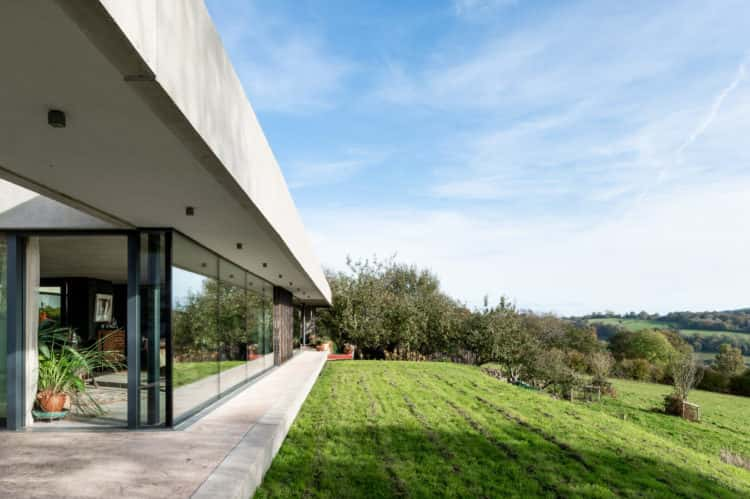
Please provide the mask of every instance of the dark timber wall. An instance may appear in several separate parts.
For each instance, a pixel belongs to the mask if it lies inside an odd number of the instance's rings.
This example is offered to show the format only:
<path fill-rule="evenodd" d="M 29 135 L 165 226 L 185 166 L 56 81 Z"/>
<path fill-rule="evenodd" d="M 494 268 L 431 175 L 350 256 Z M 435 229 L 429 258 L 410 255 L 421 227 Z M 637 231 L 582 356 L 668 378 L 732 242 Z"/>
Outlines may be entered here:
<path fill-rule="evenodd" d="M 279 365 L 293 356 L 293 313 L 292 294 L 288 291 L 282 288 L 274 287 L 273 334 L 274 360 L 275 365 Z"/>

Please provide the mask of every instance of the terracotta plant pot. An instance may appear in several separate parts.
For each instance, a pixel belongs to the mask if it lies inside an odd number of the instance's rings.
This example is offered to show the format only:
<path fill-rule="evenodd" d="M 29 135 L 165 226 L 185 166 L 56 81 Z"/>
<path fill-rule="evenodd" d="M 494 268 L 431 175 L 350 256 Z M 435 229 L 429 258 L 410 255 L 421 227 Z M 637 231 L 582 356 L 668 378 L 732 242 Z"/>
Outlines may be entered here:
<path fill-rule="evenodd" d="M 49 413 L 61 412 L 64 408 L 68 396 L 64 393 L 56 393 L 48 391 L 38 392 L 36 399 L 42 411 Z"/>

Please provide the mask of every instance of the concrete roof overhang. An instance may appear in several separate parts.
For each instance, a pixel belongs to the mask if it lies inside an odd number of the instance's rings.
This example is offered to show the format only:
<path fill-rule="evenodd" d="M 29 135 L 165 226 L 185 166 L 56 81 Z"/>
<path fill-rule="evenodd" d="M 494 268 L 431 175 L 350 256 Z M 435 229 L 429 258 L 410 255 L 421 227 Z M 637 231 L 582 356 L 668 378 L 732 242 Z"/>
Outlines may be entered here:
<path fill-rule="evenodd" d="M 0 17 L 0 60 L 3 64 L 0 85 L 0 177 L 83 211 L 119 227 L 174 227 L 207 247 L 274 284 L 289 289 L 299 302 L 323 306 L 331 303 L 330 289 L 277 163 L 202 1 L 108 0 L 29 0 L 4 3 Z M 68 118 L 66 128 L 51 128 L 46 121 L 49 109 L 62 109 Z M 186 206 L 195 206 L 195 216 L 186 216 Z"/>

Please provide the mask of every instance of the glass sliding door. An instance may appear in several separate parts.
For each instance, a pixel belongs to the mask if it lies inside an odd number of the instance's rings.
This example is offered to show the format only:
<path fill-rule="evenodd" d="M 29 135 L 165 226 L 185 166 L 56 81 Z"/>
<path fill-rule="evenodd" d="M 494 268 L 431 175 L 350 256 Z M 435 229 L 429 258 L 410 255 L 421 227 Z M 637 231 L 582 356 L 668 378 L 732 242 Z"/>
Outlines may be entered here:
<path fill-rule="evenodd" d="M 138 391 L 140 398 L 139 426 L 163 426 L 166 421 L 166 366 L 167 362 L 166 349 L 167 334 L 170 319 L 169 312 L 166 259 L 167 247 L 167 238 L 164 232 L 146 232 L 141 234 L 141 248 L 139 289 L 141 304 L 140 374 Z"/>
<path fill-rule="evenodd" d="M 220 368 L 218 350 L 219 346 L 218 335 L 219 304 L 218 259 L 215 255 L 175 233 L 173 237 L 172 296 L 172 346 L 173 350 L 172 375 L 174 416 L 175 421 L 219 397 L 220 388 L 219 372 Z"/>
<path fill-rule="evenodd" d="M 248 340 L 246 318 L 247 313 L 246 298 L 246 285 L 245 272 L 238 267 L 221 259 L 219 265 L 219 333 L 220 391 L 224 392 L 245 381 L 247 377 L 247 368 L 246 363 L 248 347 Z"/>
<path fill-rule="evenodd" d="M 248 291 L 246 296 L 247 302 L 247 328 L 249 337 L 247 362 L 248 364 L 248 376 L 252 377 L 263 371 L 268 367 L 266 361 L 268 351 L 267 346 L 266 324 L 267 320 L 266 299 L 263 294 L 264 287 L 268 287 L 263 282 L 258 280 L 254 275 L 247 273 L 248 285 Z"/>
<path fill-rule="evenodd" d="M 261 289 L 261 293 L 263 312 L 263 325 L 262 329 L 263 333 L 264 359 L 265 368 L 270 368 L 274 366 L 273 326 L 273 287 L 265 283 Z"/>
<path fill-rule="evenodd" d="M 178 423 L 225 394 L 273 365 L 271 305 L 273 286 L 176 232 L 172 232 L 171 276 L 171 327 L 173 420 Z"/>
<path fill-rule="evenodd" d="M 7 418 L 7 244 L 4 234 L 0 234 L 0 427 L 5 427 L 5 423 Z"/>

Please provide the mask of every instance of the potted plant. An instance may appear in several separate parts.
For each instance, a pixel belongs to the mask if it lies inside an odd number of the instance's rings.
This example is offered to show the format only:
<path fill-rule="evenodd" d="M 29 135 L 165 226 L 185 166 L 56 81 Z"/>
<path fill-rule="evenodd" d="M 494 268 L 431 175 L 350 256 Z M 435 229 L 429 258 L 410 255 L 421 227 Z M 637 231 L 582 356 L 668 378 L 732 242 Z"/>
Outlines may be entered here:
<path fill-rule="evenodd" d="M 103 413 L 102 409 L 96 401 L 86 390 L 86 379 L 92 377 L 95 371 L 106 369 L 117 370 L 121 365 L 120 354 L 101 350 L 99 342 L 87 348 L 77 348 L 70 344 L 69 338 L 75 337 L 71 328 L 56 328 L 39 331 L 39 361 L 36 404 L 41 411 L 49 414 L 62 413 L 65 406 L 73 405 L 85 412 Z"/>
<path fill-rule="evenodd" d="M 320 337 L 319 337 L 317 338 L 316 338 L 314 343 L 317 351 L 323 352 L 324 351 L 329 351 L 330 349 L 330 345 L 328 340 Z"/>

